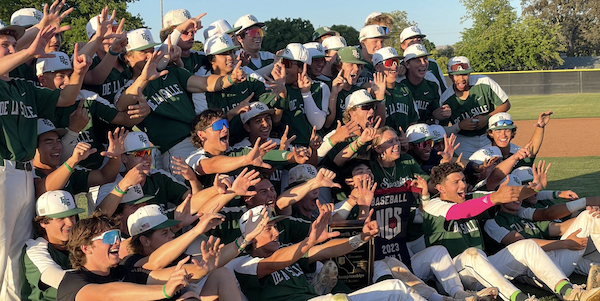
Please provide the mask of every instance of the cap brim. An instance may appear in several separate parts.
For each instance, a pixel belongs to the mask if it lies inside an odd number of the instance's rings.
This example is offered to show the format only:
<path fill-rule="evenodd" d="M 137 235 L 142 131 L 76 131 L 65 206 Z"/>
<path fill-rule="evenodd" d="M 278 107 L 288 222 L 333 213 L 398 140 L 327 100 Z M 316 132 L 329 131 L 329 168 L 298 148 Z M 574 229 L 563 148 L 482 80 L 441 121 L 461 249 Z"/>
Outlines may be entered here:
<path fill-rule="evenodd" d="M 435 137 L 431 136 L 426 136 L 426 137 L 413 141 L 409 141 L 409 143 L 419 143 L 430 140 L 435 140 Z"/>
<path fill-rule="evenodd" d="M 227 34 L 234 33 L 235 33 L 241 29 L 241 26 L 240 26 L 233 28 L 223 33 Z"/>
<path fill-rule="evenodd" d="M 363 65 L 367 64 L 367 62 L 360 60 L 354 59 L 356 60 L 342 60 L 340 57 L 340 62 L 349 63 L 359 64 Z"/>
<path fill-rule="evenodd" d="M 125 151 L 125 153 L 128 153 L 140 151 L 151 149 L 156 149 L 160 147 L 158 146 L 150 146 L 148 147 L 142 148 L 131 150 Z"/>
<path fill-rule="evenodd" d="M 366 102 L 362 102 L 362 103 L 351 106 L 350 108 L 352 108 L 362 105 L 371 103 L 376 102 L 382 102 L 382 100 L 373 99 L 371 100 Z"/>
<path fill-rule="evenodd" d="M 514 125 L 506 125 L 504 126 L 498 126 L 493 128 L 489 128 L 489 130 L 493 130 L 508 129 L 513 129 L 517 127 Z"/>
<path fill-rule="evenodd" d="M 260 115 L 265 114 L 274 115 L 275 111 L 275 109 L 267 109 L 269 110 L 262 111 L 257 114 L 250 117 L 245 121 L 247 122 L 256 117 Z"/>
<path fill-rule="evenodd" d="M 156 196 L 145 196 L 137 200 L 121 203 L 123 204 L 130 205 L 134 205 L 146 202 L 154 198 Z"/>
<path fill-rule="evenodd" d="M 412 38 L 417 37 L 423 38 L 427 36 L 422 34 L 420 35 L 415 35 L 407 37 L 402 40 L 401 41 L 402 44 L 405 40 Z"/>
<path fill-rule="evenodd" d="M 335 31 L 331 30 L 333 31 L 328 31 L 323 33 L 318 36 L 317 35 L 314 39 L 313 37 L 313 41 L 315 41 L 322 37 L 322 36 L 329 35 L 339 36 L 340 35 L 339 32 Z"/>
<path fill-rule="evenodd" d="M 474 71 L 470 68 L 466 70 L 461 70 L 457 71 L 449 72 L 449 75 L 458 75 L 469 74 L 473 72 Z"/>
<path fill-rule="evenodd" d="M 151 228 L 152 230 L 156 230 L 161 229 L 168 228 L 172 226 L 174 226 L 180 223 L 181 221 L 174 220 L 170 219 L 167 219 L 167 220 L 160 224 L 156 226 Z"/>
<path fill-rule="evenodd" d="M 268 224 L 269 223 L 276 223 L 289 217 L 290 216 L 284 215 L 280 215 L 278 216 L 277 216 L 269 218 Z"/>
<path fill-rule="evenodd" d="M 74 208 L 60 213 L 45 215 L 46 217 L 53 218 L 62 218 L 77 215 L 81 213 L 85 212 L 85 210 L 81 208 Z"/>
<path fill-rule="evenodd" d="M 48 132 L 54 131 L 55 132 L 60 136 L 62 137 L 63 136 L 67 133 L 67 129 L 61 128 L 57 128 L 50 130 L 40 133 L 38 133 L 38 136 Z"/>
<path fill-rule="evenodd" d="M 9 26 L 2 27 L 0 30 L 0 31 L 9 30 L 14 30 L 17 34 L 17 40 L 21 38 L 24 34 L 26 30 L 25 27 L 24 27 L 17 25 L 7 25 Z"/>
<path fill-rule="evenodd" d="M 139 47 L 132 49 L 127 50 L 129 51 L 140 51 L 157 46 L 163 44 L 161 43 L 153 43 L 149 44 Z"/>
<path fill-rule="evenodd" d="M 210 54 L 213 55 L 214 55 L 226 52 L 231 50 L 240 48 L 240 46 L 230 46 L 232 47 L 228 47 L 224 49 L 222 49 L 216 52 Z"/>

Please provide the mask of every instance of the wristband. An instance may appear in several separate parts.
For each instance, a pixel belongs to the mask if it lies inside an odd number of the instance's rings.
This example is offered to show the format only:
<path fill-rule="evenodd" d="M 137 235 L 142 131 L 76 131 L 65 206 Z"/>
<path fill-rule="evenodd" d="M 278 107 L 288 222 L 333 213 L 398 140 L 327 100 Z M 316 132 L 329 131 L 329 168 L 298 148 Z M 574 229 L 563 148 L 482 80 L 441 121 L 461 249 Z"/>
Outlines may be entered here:
<path fill-rule="evenodd" d="M 554 191 L 553 193 L 553 197 L 554 199 L 558 199 L 559 197 L 559 195 L 560 191 Z"/>
<path fill-rule="evenodd" d="M 166 285 L 167 284 L 163 285 L 163 287 L 162 291 L 166 299 L 170 299 L 172 297 L 170 296 L 166 293 Z"/>
<path fill-rule="evenodd" d="M 357 234 L 357 235 L 350 237 L 348 243 L 349 241 L 349 243 L 353 249 L 356 249 L 363 245 L 366 242 L 361 239 L 361 234 Z"/>
<path fill-rule="evenodd" d="M 69 173 L 73 173 L 75 171 L 66 163 L 68 162 L 64 162 L 63 165 L 71 172 Z"/>
<path fill-rule="evenodd" d="M 430 199 L 430 195 L 428 195 L 425 197 L 421 196 L 421 201 L 424 202 L 429 201 Z"/>
<path fill-rule="evenodd" d="M 231 77 L 231 74 L 228 74 L 227 79 L 230 84 L 236 84 L 232 81 Z"/>
<path fill-rule="evenodd" d="M 538 190 L 532 188 L 532 190 L 536 192 L 536 193 L 540 193 L 538 192 L 542 191 L 542 189 Z"/>
<path fill-rule="evenodd" d="M 335 146 L 331 141 L 329 136 L 327 139 L 327 140 L 330 146 L 333 148 Z"/>
<path fill-rule="evenodd" d="M 356 140 L 357 146 L 357 148 L 359 148 L 365 144 L 366 143 L 361 142 L 359 138 Z"/>
<path fill-rule="evenodd" d="M 119 188 L 121 187 L 117 186 L 119 185 L 117 184 L 114 189 L 115 191 L 123 195 L 127 193 L 126 192 Z"/>
<path fill-rule="evenodd" d="M 238 239 L 235 239 L 235 244 L 239 252 L 242 252 L 248 244 L 248 243 L 243 236 L 241 236 L 239 237 L 243 239 L 242 240 L 241 244 L 238 244 Z"/>
<path fill-rule="evenodd" d="M 109 47 L 108 52 L 110 55 L 117 56 L 120 54 L 117 52 L 112 51 L 112 49 L 113 48 Z"/>
<path fill-rule="evenodd" d="M 586 207 L 586 198 L 582 198 L 574 201 L 568 202 L 566 204 L 567 209 L 572 213 L 583 209 Z"/>
<path fill-rule="evenodd" d="M 348 202 L 348 200 L 346 200 L 342 206 L 338 209 L 336 211 L 337 214 L 345 220 L 349 215 L 352 209 L 353 209 L 353 205 Z"/>
<path fill-rule="evenodd" d="M 349 145 L 350 148 L 355 154 L 356 152 L 357 151 L 353 148 L 352 144 L 354 143 L 352 141 Z"/>

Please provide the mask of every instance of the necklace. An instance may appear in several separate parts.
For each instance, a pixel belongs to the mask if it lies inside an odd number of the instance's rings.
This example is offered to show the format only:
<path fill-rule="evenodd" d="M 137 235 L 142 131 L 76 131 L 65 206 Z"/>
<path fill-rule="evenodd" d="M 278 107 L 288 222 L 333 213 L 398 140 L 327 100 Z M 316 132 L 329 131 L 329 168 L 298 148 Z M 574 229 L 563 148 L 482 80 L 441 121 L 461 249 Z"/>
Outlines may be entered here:
<path fill-rule="evenodd" d="M 396 178 L 396 164 L 394 164 L 391 174 L 387 171 L 385 167 L 383 166 L 379 160 L 378 159 L 378 163 L 382 169 L 386 178 L 387 178 L 393 182 Z"/>

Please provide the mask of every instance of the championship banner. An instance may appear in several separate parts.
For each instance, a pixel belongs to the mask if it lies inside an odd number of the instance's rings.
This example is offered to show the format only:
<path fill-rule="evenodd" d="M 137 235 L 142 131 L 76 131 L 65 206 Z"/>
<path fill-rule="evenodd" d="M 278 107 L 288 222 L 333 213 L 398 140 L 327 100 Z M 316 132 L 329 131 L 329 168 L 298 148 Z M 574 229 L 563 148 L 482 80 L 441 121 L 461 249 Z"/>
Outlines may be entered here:
<path fill-rule="evenodd" d="M 410 266 L 410 257 L 406 246 L 407 228 L 411 208 L 416 202 L 415 193 L 420 193 L 421 189 L 410 186 L 411 182 L 410 180 L 403 186 L 376 190 L 374 196 L 371 207 L 374 211 L 372 219 L 377 221 L 379 229 L 379 235 L 374 239 L 375 249 L 375 261 L 388 257 L 393 257 Z"/>
<path fill-rule="evenodd" d="M 332 258 L 338 266 L 338 280 L 343 282 L 353 291 L 358 290 L 372 284 L 374 255 L 373 257 L 373 240 L 371 240 L 349 253 L 336 258 Z M 329 223 L 329 232 L 339 231 L 341 235 L 336 238 L 349 238 L 361 233 L 364 223 L 363 221 L 349 220 L 347 221 L 333 221 Z"/>

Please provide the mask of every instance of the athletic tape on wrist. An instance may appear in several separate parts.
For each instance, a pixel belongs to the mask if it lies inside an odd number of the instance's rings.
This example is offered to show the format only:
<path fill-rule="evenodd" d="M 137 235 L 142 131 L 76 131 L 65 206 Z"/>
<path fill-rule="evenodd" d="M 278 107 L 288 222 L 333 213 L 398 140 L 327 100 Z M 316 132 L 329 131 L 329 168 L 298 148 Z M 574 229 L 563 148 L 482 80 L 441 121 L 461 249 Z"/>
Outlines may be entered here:
<path fill-rule="evenodd" d="M 358 234 L 349 238 L 349 243 L 353 249 L 356 249 L 363 245 L 366 242 L 362 240 L 361 235 L 362 234 Z"/>

